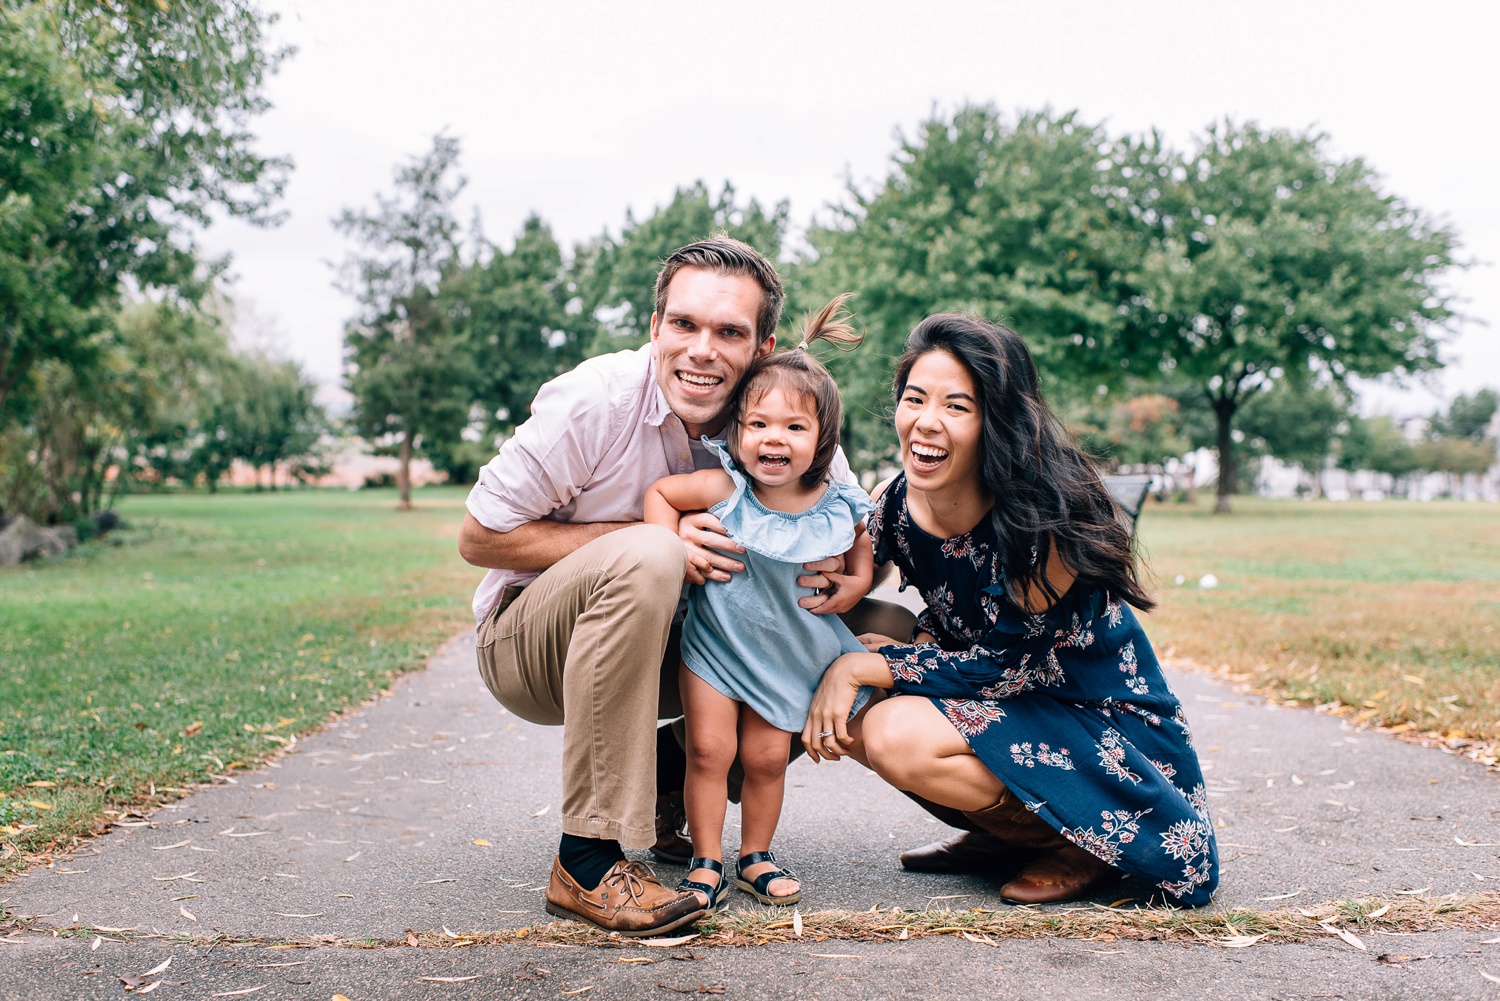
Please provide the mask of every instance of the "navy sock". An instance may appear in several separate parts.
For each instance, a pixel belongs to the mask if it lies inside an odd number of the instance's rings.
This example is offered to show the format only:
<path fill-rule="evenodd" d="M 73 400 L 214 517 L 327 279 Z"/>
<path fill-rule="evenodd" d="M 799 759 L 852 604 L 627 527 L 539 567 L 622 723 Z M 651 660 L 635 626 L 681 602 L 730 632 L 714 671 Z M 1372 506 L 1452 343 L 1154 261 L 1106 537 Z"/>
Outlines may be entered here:
<path fill-rule="evenodd" d="M 687 763 L 684 749 L 678 742 L 671 723 L 659 726 L 656 736 L 656 782 L 657 794 L 662 796 L 679 793 L 683 790 Z"/>
<path fill-rule="evenodd" d="M 618 841 L 576 836 L 564 833 L 561 838 L 559 849 L 559 859 L 563 869 L 581 886 L 589 890 L 596 889 L 610 869 L 625 858 Z"/>

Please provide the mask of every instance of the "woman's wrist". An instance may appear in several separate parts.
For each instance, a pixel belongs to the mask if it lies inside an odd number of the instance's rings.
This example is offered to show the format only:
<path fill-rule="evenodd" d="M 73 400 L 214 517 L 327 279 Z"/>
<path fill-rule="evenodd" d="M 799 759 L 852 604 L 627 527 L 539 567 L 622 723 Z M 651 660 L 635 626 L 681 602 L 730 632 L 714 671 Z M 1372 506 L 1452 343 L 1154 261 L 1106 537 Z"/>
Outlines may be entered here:
<path fill-rule="evenodd" d="M 839 661 L 843 667 L 847 682 L 853 687 L 868 686 L 887 689 L 893 686 L 893 677 L 888 664 L 884 657 L 878 653 L 846 653 Z"/>

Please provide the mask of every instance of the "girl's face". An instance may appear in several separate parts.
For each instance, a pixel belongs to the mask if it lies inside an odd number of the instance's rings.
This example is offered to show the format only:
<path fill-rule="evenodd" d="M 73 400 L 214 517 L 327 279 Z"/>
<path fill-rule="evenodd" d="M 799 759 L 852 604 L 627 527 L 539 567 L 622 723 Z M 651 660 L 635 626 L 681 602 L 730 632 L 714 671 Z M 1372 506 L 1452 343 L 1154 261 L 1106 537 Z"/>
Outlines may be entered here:
<path fill-rule="evenodd" d="M 975 386 L 968 369 L 952 355 L 942 350 L 933 350 L 917 357 L 897 405 L 895 420 L 903 465 L 909 486 L 930 492 L 957 485 L 971 485 L 978 480 L 982 462 L 982 419 Z"/>
<path fill-rule="evenodd" d="M 789 396 L 777 386 L 748 399 L 740 421 L 739 459 L 747 474 L 763 486 L 779 486 L 798 482 L 814 461 L 819 433 L 819 426 L 812 400 L 797 394 Z"/>

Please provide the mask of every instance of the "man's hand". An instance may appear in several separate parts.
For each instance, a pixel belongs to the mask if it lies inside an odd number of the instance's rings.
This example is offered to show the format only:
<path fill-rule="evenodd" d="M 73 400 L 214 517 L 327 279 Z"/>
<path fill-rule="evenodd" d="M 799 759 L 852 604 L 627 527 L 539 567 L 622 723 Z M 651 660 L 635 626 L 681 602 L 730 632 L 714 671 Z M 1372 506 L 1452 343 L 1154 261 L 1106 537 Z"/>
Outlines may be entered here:
<path fill-rule="evenodd" d="M 862 522 L 857 526 L 854 540 L 849 550 L 843 554 L 803 565 L 808 574 L 797 578 L 801 586 L 817 588 L 819 593 L 798 600 L 800 606 L 818 615 L 840 614 L 851 610 L 868 592 L 872 584 L 874 566 L 872 544 Z"/>
<path fill-rule="evenodd" d="M 678 522 L 678 534 L 684 545 L 687 556 L 686 580 L 693 584 L 703 584 L 710 580 L 725 582 L 730 581 L 732 573 L 744 571 L 744 564 L 725 553 L 744 553 L 744 548 L 730 538 L 717 517 L 705 511 L 683 515 Z"/>

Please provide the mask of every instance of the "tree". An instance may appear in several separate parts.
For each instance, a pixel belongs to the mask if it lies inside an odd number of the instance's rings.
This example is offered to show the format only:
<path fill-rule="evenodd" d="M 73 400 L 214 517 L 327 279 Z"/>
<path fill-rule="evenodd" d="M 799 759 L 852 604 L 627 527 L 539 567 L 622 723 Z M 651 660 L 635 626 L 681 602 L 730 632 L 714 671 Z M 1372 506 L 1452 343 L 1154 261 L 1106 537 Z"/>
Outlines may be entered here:
<path fill-rule="evenodd" d="M 629 210 L 618 240 L 606 233 L 577 248 L 568 276 L 584 316 L 598 320 L 602 327 L 589 352 L 596 354 L 640 345 L 648 335 L 655 281 L 662 260 L 674 250 L 722 231 L 750 245 L 773 261 L 780 255 L 789 213 L 789 204 L 783 200 L 767 211 L 754 197 L 743 205 L 736 204 L 734 188 L 727 182 L 715 197 L 701 179 L 688 187 L 676 189 L 670 203 L 639 222 Z"/>
<path fill-rule="evenodd" d="M 526 220 L 509 253 L 484 242 L 483 253 L 444 284 L 442 292 L 454 332 L 465 341 L 472 355 L 473 389 L 482 414 L 480 432 L 506 432 L 525 419 L 530 404 L 541 384 L 574 366 L 583 356 L 584 346 L 593 335 L 594 323 L 576 306 L 570 310 L 571 293 L 563 272 L 563 254 L 547 225 L 535 214 Z"/>
<path fill-rule="evenodd" d="M 55 358 L 42 359 L 27 373 L 34 399 L 28 420 L 5 431 L 0 449 L 11 458 L 0 471 L 8 506 L 15 506 L 42 522 L 74 522 L 105 506 L 109 467 L 117 465 L 116 491 L 130 480 L 156 482 L 176 473 L 198 430 L 198 413 L 217 390 L 216 375 L 228 353 L 226 336 L 214 315 L 169 302 L 137 302 L 126 307 L 111 319 L 97 338 L 92 365 L 74 366 Z"/>
<path fill-rule="evenodd" d="M 1216 415 L 1220 471 L 1216 511 L 1227 513 L 1236 484 L 1233 432 L 1236 414 L 1247 399 L 1284 378 L 1300 383 L 1320 374 L 1339 382 L 1349 375 L 1406 374 L 1438 367 L 1437 336 L 1452 315 L 1440 278 L 1455 262 L 1457 240 L 1450 230 L 1381 189 L 1378 178 L 1361 159 L 1338 161 L 1327 152 L 1325 136 L 1224 123 L 1211 127 L 1192 152 L 1168 171 L 1156 204 L 1156 231 L 1142 270 L 1147 291 L 1136 301 L 1126 345 L 1130 352 L 1197 383 Z"/>
<path fill-rule="evenodd" d="M 278 467 L 296 469 L 316 467 L 320 443 L 329 426 L 327 416 L 315 399 L 317 386 L 296 361 L 256 352 L 237 356 L 226 367 L 219 394 L 206 416 L 201 456 L 198 463 L 212 489 L 231 461 L 239 458 L 256 471 L 256 486 L 259 490 L 262 470 L 269 472 L 269 485 L 274 491 Z"/>
<path fill-rule="evenodd" d="M 1497 409 L 1500 405 L 1500 394 L 1490 389 L 1481 389 L 1471 396 L 1462 394 L 1455 398 L 1446 414 L 1435 415 L 1431 428 L 1435 435 L 1441 437 L 1467 439 L 1478 442 L 1484 439 Z"/>
<path fill-rule="evenodd" d="M 396 195 L 377 195 L 375 211 L 345 210 L 334 222 L 335 228 L 364 246 L 364 255 L 350 253 L 340 272 L 338 287 L 355 298 L 360 311 L 346 326 L 347 386 L 354 398 L 353 421 L 360 434 L 372 441 L 393 440 L 400 459 L 398 482 L 401 509 L 410 509 L 410 461 L 427 443 L 458 441 L 469 416 L 473 372 L 464 342 L 455 334 L 439 288 L 461 268 L 452 203 L 466 182 L 462 176 L 452 176 L 460 153 L 457 139 L 436 135 L 430 152 L 395 170 Z"/>
<path fill-rule="evenodd" d="M 1094 443 L 1102 447 L 1113 461 L 1120 464 L 1145 466 L 1150 470 L 1160 470 L 1165 460 L 1183 454 L 1190 446 L 1182 433 L 1179 404 L 1170 397 L 1157 393 L 1145 393 L 1114 403 L 1110 408 L 1102 434 L 1096 435 Z"/>
<path fill-rule="evenodd" d="M 832 361 L 844 390 L 852 457 L 862 466 L 889 456 L 893 447 L 884 416 L 889 408 L 889 370 L 910 329 L 928 313 L 951 310 L 970 311 L 1014 326 L 1027 340 L 1051 388 L 1071 392 L 1115 381 L 1129 370 L 1116 340 L 1122 327 L 1118 306 L 1138 294 L 1131 274 L 1146 245 L 1146 231 L 1133 209 L 1132 186 L 1146 183 L 1146 167 L 1158 161 L 1152 141 L 1115 140 L 1073 114 L 1030 113 L 1008 123 L 992 106 L 965 106 L 949 119 L 936 115 L 920 125 L 914 138 L 902 137 L 884 182 L 867 192 L 852 184 L 829 221 L 811 226 L 806 237 L 812 252 L 794 274 L 794 308 L 813 309 L 837 292 L 855 290 L 854 309 L 868 336 L 862 349 Z"/>
<path fill-rule="evenodd" d="M 1415 449 L 1407 439 L 1402 427 L 1390 416 L 1378 415 L 1370 418 L 1358 417 L 1351 420 L 1341 439 L 1338 463 L 1340 468 L 1350 471 L 1365 469 L 1385 473 L 1397 478 L 1404 477 L 1421 468 L 1421 463 Z"/>
<path fill-rule="evenodd" d="M 1257 393 L 1244 405 L 1241 423 L 1244 432 L 1254 445 L 1285 462 L 1298 464 L 1313 474 L 1315 482 L 1321 490 L 1321 472 L 1341 428 L 1346 427 L 1351 416 L 1348 396 L 1338 385 L 1302 386 L 1283 380 L 1268 391 Z"/>
<path fill-rule="evenodd" d="M 255 153 L 248 123 L 266 107 L 262 84 L 287 51 L 267 48 L 265 33 L 275 17 L 242 0 L 8 0 L 0 6 L 0 134 L 7 137 L 0 148 L 0 234 L 0 428 L 23 417 L 35 401 L 38 384 L 27 377 L 33 366 L 51 358 L 77 373 L 102 359 L 114 310 L 127 286 L 197 302 L 221 264 L 205 267 L 193 247 L 191 228 L 207 224 L 214 206 L 259 223 L 275 221 L 267 210 L 280 193 L 289 163 Z"/>

